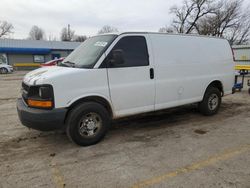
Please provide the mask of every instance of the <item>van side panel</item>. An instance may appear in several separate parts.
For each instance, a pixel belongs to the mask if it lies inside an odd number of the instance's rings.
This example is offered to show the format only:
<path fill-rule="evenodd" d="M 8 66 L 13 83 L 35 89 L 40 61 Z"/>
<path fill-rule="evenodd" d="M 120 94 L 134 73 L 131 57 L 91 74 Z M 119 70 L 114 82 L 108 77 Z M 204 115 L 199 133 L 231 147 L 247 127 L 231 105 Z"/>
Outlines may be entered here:
<path fill-rule="evenodd" d="M 207 87 L 212 81 L 217 80 L 221 81 L 223 85 L 224 93 L 229 94 L 232 90 L 234 79 L 234 65 L 230 46 L 226 40 L 206 37 L 204 37 L 156 34 L 150 34 L 150 36 L 153 48 L 155 67 L 156 91 L 156 99 L 155 109 L 161 109 L 201 101 Z"/>

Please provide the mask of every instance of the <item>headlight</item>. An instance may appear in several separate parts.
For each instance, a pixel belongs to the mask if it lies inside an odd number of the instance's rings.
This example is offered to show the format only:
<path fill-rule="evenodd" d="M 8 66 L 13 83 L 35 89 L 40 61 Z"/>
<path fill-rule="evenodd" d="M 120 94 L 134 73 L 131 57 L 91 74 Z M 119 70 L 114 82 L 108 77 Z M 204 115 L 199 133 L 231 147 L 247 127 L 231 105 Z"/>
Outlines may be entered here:
<path fill-rule="evenodd" d="M 45 87 L 43 86 L 39 88 L 39 97 L 42 99 L 48 99 L 52 98 L 52 93 L 53 95 L 51 88 L 49 87 Z"/>
<path fill-rule="evenodd" d="M 51 85 L 42 85 L 40 86 L 31 86 L 28 93 L 28 97 L 26 101 L 27 101 L 28 106 L 38 108 L 45 108 L 49 109 L 53 108 L 54 104 L 54 98 L 53 89 Z"/>

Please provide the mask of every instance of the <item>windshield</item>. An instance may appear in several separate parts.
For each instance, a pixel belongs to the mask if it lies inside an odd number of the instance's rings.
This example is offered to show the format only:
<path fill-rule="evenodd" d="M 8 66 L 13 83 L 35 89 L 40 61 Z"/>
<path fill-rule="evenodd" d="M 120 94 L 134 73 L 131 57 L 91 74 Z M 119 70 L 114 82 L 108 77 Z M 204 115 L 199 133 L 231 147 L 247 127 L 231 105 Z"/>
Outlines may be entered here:
<path fill-rule="evenodd" d="M 67 57 L 64 60 L 59 66 L 64 66 L 80 68 L 93 68 L 97 61 L 103 53 L 108 47 L 116 37 L 118 35 L 100 35 L 102 36 L 98 36 L 92 37 L 90 38 L 85 41 L 78 47 Z"/>

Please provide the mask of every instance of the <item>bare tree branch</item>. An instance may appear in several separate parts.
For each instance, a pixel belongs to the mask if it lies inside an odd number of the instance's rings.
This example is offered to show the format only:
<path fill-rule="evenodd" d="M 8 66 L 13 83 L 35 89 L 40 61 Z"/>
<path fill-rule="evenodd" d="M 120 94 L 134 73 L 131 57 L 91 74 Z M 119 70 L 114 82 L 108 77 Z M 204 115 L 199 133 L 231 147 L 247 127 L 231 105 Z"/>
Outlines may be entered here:
<path fill-rule="evenodd" d="M 244 44 L 248 42 L 250 37 L 250 14 L 249 16 L 248 11 L 245 11 L 245 13 L 241 15 L 240 20 L 238 23 L 238 24 L 231 28 L 229 30 L 227 33 L 228 37 L 227 37 L 231 45 L 232 44 Z"/>
<path fill-rule="evenodd" d="M 210 35 L 214 36 L 227 38 L 231 44 L 241 44 L 245 43 L 249 41 L 250 33 L 250 18 L 249 7 L 245 9 L 241 8 L 244 0 L 232 0 L 230 1 L 226 0 L 184 0 L 183 5 L 179 7 L 175 6 L 170 9 L 170 13 L 174 14 L 174 18 L 172 24 L 172 28 L 167 26 L 160 29 L 166 33 L 166 28 L 178 33 L 195 33 L 203 35 Z"/>
<path fill-rule="evenodd" d="M 118 29 L 114 27 L 107 25 L 103 26 L 98 32 L 98 34 L 110 33 L 114 32 L 118 32 Z"/>
<path fill-rule="evenodd" d="M 28 39 L 35 40 L 45 40 L 45 33 L 43 29 L 37 26 L 32 26 L 31 30 L 30 30 Z"/>
<path fill-rule="evenodd" d="M 74 31 L 70 29 L 70 25 L 67 26 L 69 27 L 64 27 L 61 32 L 61 37 L 60 37 L 62 41 L 72 41 L 75 37 L 75 31 Z"/>
<path fill-rule="evenodd" d="M 87 36 L 83 35 L 76 35 L 73 40 L 73 41 L 78 42 L 84 42 L 87 38 Z"/>
<path fill-rule="evenodd" d="M 215 10 L 214 4 L 212 0 L 185 0 L 182 6 L 180 7 L 175 6 L 170 9 L 170 13 L 174 14 L 175 16 L 174 20 L 172 25 L 178 33 L 190 33 L 194 30 L 198 20 L 208 14 L 212 14 Z"/>
<path fill-rule="evenodd" d="M 173 33 L 174 32 L 173 29 L 167 26 L 160 28 L 158 32 L 163 33 Z"/>
<path fill-rule="evenodd" d="M 14 28 L 12 24 L 7 22 L 8 21 L 0 21 L 0 38 L 2 38 L 12 33 L 14 32 L 12 31 Z"/>
<path fill-rule="evenodd" d="M 170 9 L 170 13 L 171 13 L 176 15 L 176 19 L 173 20 L 173 26 L 177 31 L 179 33 L 184 33 L 185 23 L 186 25 L 187 20 L 191 13 L 194 9 L 195 8 L 195 4 L 193 3 L 192 2 L 190 6 L 189 4 L 190 3 L 186 0 L 183 3 L 185 4 L 180 8 L 176 6 L 175 6 Z"/>

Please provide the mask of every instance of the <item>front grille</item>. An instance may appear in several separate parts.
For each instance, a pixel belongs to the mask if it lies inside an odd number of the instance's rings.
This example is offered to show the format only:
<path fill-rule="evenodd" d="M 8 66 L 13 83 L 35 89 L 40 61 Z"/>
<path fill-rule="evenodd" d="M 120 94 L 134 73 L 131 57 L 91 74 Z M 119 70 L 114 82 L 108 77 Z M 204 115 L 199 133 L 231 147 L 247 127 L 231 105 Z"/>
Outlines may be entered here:
<path fill-rule="evenodd" d="M 22 83 L 22 96 L 25 102 L 27 102 L 29 89 L 29 86 L 23 82 Z"/>
<path fill-rule="evenodd" d="M 28 91 L 29 90 L 29 86 L 23 82 L 22 81 L 22 86 L 23 90 Z"/>

